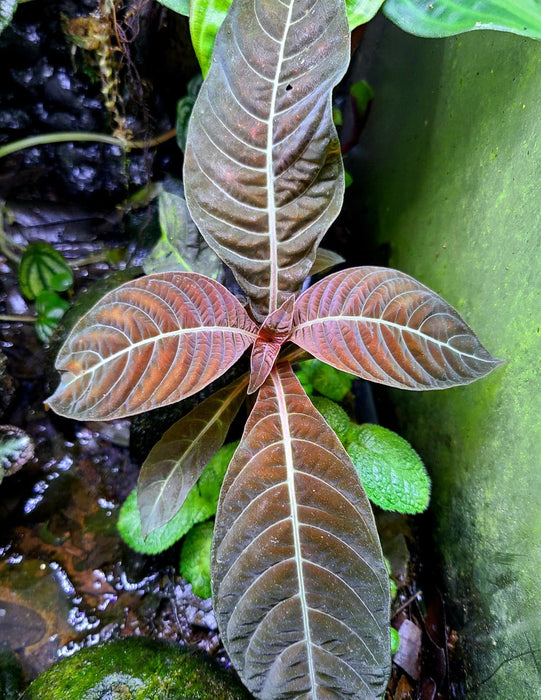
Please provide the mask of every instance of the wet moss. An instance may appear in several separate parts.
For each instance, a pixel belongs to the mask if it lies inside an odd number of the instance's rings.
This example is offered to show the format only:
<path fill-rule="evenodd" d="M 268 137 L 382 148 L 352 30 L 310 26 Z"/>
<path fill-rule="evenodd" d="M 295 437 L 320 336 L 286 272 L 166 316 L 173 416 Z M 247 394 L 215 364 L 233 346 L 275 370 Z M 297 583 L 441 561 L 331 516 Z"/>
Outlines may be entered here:
<path fill-rule="evenodd" d="M 82 650 L 73 656 L 61 661 L 42 674 L 28 687 L 21 700 L 134 700 L 244 700 L 248 700 L 251 696 L 236 677 L 221 668 L 210 657 L 179 647 L 150 639 L 133 637 L 120 640 L 116 640 Z"/>

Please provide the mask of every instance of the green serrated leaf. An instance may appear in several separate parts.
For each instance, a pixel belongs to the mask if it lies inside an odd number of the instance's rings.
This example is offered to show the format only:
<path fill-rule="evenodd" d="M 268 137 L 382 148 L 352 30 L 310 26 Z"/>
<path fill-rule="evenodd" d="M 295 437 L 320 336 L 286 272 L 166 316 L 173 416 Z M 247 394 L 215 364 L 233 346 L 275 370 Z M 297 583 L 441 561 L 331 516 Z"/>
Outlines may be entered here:
<path fill-rule="evenodd" d="M 210 557 L 213 529 L 213 521 L 206 521 L 195 526 L 189 531 L 184 540 L 181 551 L 180 562 L 180 573 L 192 586 L 193 592 L 198 596 L 205 599 L 211 597 Z"/>
<path fill-rule="evenodd" d="M 18 0 L 0 0 L 0 35 L 6 27 L 10 24 L 18 4 Z"/>
<path fill-rule="evenodd" d="M 346 449 L 353 462 L 368 496 L 373 503 L 386 510 L 412 514 L 424 511 L 428 506 L 430 495 L 430 479 L 419 456 L 407 441 L 395 433 L 378 425 L 368 424 L 358 425 L 352 424 L 344 442 Z"/>
<path fill-rule="evenodd" d="M 467 0 L 460 2 L 453 0 L 436 0 L 429 2 L 422 0 L 386 0 L 383 6 L 383 11 L 387 17 L 405 31 L 418 36 L 433 38 L 449 36 L 474 30 L 490 29 L 510 32 L 532 38 L 541 39 L 541 5 L 539 0 L 483 0 Z"/>
<path fill-rule="evenodd" d="M 189 16 L 189 12 L 190 0 L 158 0 L 159 3 L 177 13 L 185 16 Z"/>
<path fill-rule="evenodd" d="M 143 268 L 146 274 L 174 271 L 198 272 L 216 280 L 222 268 L 221 262 L 214 252 L 210 249 L 200 234 L 189 213 L 184 199 L 178 195 L 164 191 L 159 194 L 159 217 L 161 236 L 156 245 L 143 262 Z"/>
<path fill-rule="evenodd" d="M 311 390 L 306 392 L 310 395 L 313 389 L 320 394 L 334 401 L 342 401 L 351 388 L 354 377 L 349 374 L 336 369 L 319 360 L 310 360 L 300 364 L 300 372 L 297 373 L 299 380 L 306 390 L 307 385 Z"/>
<path fill-rule="evenodd" d="M 19 266 L 18 275 L 22 293 L 28 300 L 34 300 L 44 290 L 64 291 L 73 285 L 73 274 L 69 265 L 61 253 L 48 243 L 44 242 L 35 242 L 29 244 L 23 253 Z"/>
<path fill-rule="evenodd" d="M 36 296 L 36 308 L 37 316 L 35 324 L 36 332 L 41 342 L 45 343 L 49 341 L 51 336 L 69 307 L 69 303 L 58 295 L 55 291 L 43 290 Z"/>
<path fill-rule="evenodd" d="M 137 495 L 136 490 L 131 492 L 121 509 L 118 524 L 119 532 L 126 543 L 135 551 L 146 554 L 156 554 L 169 548 L 189 531 L 196 524 L 202 522 L 215 515 L 221 484 L 229 463 L 238 443 L 229 443 L 221 448 L 207 466 L 195 486 L 191 489 L 182 506 L 173 518 L 161 527 L 153 530 L 144 540 L 142 536 L 140 515 L 137 505 Z"/>
<path fill-rule="evenodd" d="M 351 422 L 349 417 L 342 407 L 335 402 L 328 398 L 323 396 L 316 396 L 311 399 L 315 407 L 334 431 L 343 443 L 349 430 Z"/>

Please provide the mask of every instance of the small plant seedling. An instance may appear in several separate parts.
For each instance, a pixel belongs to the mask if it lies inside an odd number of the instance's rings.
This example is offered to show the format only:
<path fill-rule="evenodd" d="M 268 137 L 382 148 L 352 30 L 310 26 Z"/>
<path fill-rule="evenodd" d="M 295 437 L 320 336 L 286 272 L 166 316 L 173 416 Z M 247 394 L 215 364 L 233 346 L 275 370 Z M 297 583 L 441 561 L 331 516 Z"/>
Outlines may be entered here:
<path fill-rule="evenodd" d="M 246 392 L 257 395 L 239 444 L 227 469 L 220 493 L 211 550 L 212 603 L 224 645 L 243 682 L 257 698 L 338 697 L 377 698 L 384 692 L 390 668 L 390 584 L 371 509 L 355 468 L 342 443 L 310 401 L 293 371 L 287 342 L 342 371 L 391 386 L 415 390 L 438 389 L 470 383 L 499 365 L 453 308 L 431 290 L 402 272 L 378 267 L 358 267 L 333 273 L 302 292 L 302 286 L 316 259 L 318 244 L 340 210 L 344 189 L 343 165 L 332 115 L 331 92 L 349 63 L 349 27 L 343 0 L 270 2 L 234 1 L 216 38 L 211 66 L 197 98 L 188 130 L 184 170 L 185 198 L 193 219 L 211 248 L 228 265 L 250 303 L 246 309 L 222 284 L 199 273 L 165 272 L 144 276 L 109 293 L 74 326 L 56 360 L 62 382 L 47 402 L 57 413 L 81 420 L 105 420 L 127 416 L 185 399 L 224 373 L 250 348 L 251 374 L 205 400 L 174 426 L 174 432 L 143 464 L 137 494 L 143 537 L 172 519 L 211 458 L 221 446 Z"/>

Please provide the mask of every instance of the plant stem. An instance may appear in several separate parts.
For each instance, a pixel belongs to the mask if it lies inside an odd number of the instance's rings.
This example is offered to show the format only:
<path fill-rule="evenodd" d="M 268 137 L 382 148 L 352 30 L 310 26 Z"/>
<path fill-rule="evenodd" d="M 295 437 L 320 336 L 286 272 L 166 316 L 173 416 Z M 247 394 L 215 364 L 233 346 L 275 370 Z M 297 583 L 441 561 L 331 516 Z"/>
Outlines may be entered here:
<path fill-rule="evenodd" d="M 14 322 L 33 323 L 37 321 L 37 317 L 28 315 L 8 315 L 0 314 L 0 322 Z"/>
<path fill-rule="evenodd" d="M 143 140 L 131 141 L 110 135 L 88 132 L 61 132 L 36 135 L 12 142 L 0 147 L 0 158 L 17 151 L 36 146 L 55 143 L 88 141 L 104 143 L 111 145 L 117 146 L 122 149 L 128 151 L 132 149 L 150 148 L 160 144 L 174 137 L 176 133 L 176 129 L 171 129 L 170 131 L 148 140 Z"/>

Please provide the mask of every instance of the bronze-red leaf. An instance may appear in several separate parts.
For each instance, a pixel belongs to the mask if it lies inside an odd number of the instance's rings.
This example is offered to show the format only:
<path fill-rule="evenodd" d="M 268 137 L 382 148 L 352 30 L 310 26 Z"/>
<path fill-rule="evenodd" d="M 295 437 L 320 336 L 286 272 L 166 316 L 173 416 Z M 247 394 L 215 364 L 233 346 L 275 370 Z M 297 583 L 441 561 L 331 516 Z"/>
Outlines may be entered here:
<path fill-rule="evenodd" d="M 405 389 L 439 389 L 469 383 L 486 375 L 502 362 L 490 354 L 455 309 L 433 291 L 406 274 L 392 269 L 375 267 L 357 267 L 338 272 L 322 280 L 304 292 L 296 302 L 291 340 L 316 357 L 339 369 L 355 374 L 365 379 Z"/>
<path fill-rule="evenodd" d="M 46 403 L 59 414 L 81 420 L 104 420 L 128 416 L 175 402 L 195 393 L 226 371 L 254 341 L 257 335 L 257 328 L 236 298 L 218 282 L 196 273 L 169 272 L 147 276 L 127 283 L 108 294 L 75 325 L 57 357 L 56 368 L 63 373 L 59 387 Z"/>

